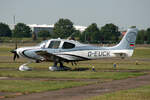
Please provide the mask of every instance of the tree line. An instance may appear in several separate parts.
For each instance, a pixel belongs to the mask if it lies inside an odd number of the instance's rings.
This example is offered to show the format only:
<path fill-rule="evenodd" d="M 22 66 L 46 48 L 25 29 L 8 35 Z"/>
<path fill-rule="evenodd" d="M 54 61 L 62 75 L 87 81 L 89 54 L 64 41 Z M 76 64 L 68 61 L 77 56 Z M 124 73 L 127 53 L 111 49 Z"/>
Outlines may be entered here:
<path fill-rule="evenodd" d="M 73 23 L 71 20 L 67 19 L 60 18 L 54 25 L 54 27 L 52 33 L 48 32 L 50 31 L 42 30 L 38 32 L 38 37 L 42 37 L 43 39 L 52 38 L 66 38 L 70 37 L 72 39 L 76 39 L 82 42 L 95 43 L 114 43 L 119 42 L 122 36 L 120 30 L 119 32 L 119 27 L 112 23 L 106 24 L 100 28 L 98 27 L 96 23 L 93 23 L 86 28 L 83 32 L 81 32 L 73 27 Z M 12 31 L 6 23 L 0 23 L 0 37 L 13 37 L 18 38 L 29 37 L 27 38 L 32 37 L 34 41 L 35 40 L 37 39 L 36 35 L 33 33 L 30 27 L 23 23 L 17 23 Z M 138 36 L 137 37 L 137 41 L 135 41 L 139 44 L 150 44 L 150 28 L 149 28 L 145 30 L 139 30 Z"/>

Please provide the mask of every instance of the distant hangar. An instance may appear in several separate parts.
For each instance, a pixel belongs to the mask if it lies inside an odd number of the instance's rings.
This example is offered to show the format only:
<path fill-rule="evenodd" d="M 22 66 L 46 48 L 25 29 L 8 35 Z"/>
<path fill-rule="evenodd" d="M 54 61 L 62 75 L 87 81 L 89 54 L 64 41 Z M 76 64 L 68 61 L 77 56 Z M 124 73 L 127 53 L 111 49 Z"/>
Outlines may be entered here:
<path fill-rule="evenodd" d="M 54 25 L 49 25 L 45 24 L 41 25 L 37 24 L 27 24 L 31 29 L 33 33 L 37 34 L 38 32 L 42 30 L 46 30 L 50 32 L 51 33 L 53 31 Z M 74 26 L 75 29 L 81 31 L 79 32 L 83 32 L 87 27 L 83 26 L 75 25 Z"/>

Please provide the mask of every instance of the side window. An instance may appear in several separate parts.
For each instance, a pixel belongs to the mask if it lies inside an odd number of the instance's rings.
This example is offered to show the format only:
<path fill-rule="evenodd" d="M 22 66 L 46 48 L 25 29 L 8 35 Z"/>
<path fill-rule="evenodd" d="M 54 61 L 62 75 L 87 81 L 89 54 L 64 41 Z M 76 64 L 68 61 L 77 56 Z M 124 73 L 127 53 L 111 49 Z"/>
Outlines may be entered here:
<path fill-rule="evenodd" d="M 52 48 L 55 49 L 59 48 L 60 42 L 61 41 L 51 41 L 48 47 L 48 48 Z"/>
<path fill-rule="evenodd" d="M 75 47 L 75 44 L 70 43 L 68 42 L 64 42 L 63 47 L 62 45 L 62 49 L 71 49 Z"/>

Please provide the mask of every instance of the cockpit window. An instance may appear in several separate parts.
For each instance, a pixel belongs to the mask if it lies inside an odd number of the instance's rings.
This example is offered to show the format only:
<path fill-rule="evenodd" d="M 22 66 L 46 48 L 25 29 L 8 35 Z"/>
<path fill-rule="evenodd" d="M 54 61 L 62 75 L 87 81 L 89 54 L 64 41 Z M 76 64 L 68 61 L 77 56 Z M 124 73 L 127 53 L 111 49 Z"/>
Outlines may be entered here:
<path fill-rule="evenodd" d="M 51 41 L 48 47 L 48 48 L 52 48 L 55 49 L 59 48 L 60 42 L 61 41 Z"/>
<path fill-rule="evenodd" d="M 36 45 L 39 46 L 43 44 L 47 43 L 48 40 L 44 40 L 46 41 L 43 41 L 40 43 Z"/>
<path fill-rule="evenodd" d="M 36 45 L 42 47 L 40 48 L 45 48 L 45 46 L 48 41 L 49 40 L 45 40 L 45 41 L 40 42 L 42 43 L 40 43 Z"/>
<path fill-rule="evenodd" d="M 61 47 L 64 49 L 71 49 L 75 47 L 75 44 L 70 43 L 68 42 L 64 42 L 63 46 Z"/>

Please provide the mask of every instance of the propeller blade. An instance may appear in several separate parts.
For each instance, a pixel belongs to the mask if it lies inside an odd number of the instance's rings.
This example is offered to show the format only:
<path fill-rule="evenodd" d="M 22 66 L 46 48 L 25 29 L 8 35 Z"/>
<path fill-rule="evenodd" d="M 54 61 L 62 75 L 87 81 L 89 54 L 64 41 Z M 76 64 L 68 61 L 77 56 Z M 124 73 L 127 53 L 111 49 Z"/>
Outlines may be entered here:
<path fill-rule="evenodd" d="M 16 53 L 17 58 L 19 58 L 19 55 Z"/>
<path fill-rule="evenodd" d="M 15 62 L 15 60 L 17 56 L 15 52 L 14 55 L 13 59 Z"/>
<path fill-rule="evenodd" d="M 14 53 L 13 59 L 15 62 L 16 57 L 19 58 L 19 56 L 15 50 L 13 50 L 9 52 Z"/>
<path fill-rule="evenodd" d="M 15 50 L 12 50 L 9 52 L 14 53 L 13 60 L 15 61 L 16 58 L 19 58 L 19 56 L 16 51 L 17 47 L 17 42 L 16 40 L 15 46 Z"/>

